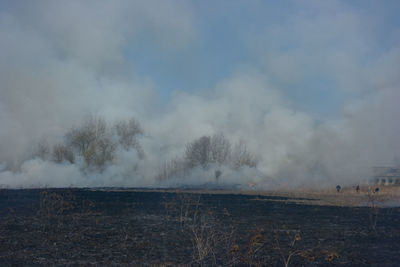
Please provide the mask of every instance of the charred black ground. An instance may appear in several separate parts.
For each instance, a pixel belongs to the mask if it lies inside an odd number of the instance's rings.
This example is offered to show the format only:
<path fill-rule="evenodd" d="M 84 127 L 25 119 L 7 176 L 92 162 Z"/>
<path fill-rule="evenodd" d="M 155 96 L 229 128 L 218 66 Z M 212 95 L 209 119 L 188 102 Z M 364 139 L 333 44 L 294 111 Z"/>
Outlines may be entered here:
<path fill-rule="evenodd" d="M 33 190 L 0 190 L 0 265 L 61 265 L 78 264 L 87 265 L 175 265 L 179 264 L 198 265 L 219 265 L 316 266 L 396 266 L 400 260 L 400 208 L 356 207 L 346 207 L 296 204 L 288 197 L 254 195 L 171 192 L 94 190 L 84 189 L 37 189 Z"/>

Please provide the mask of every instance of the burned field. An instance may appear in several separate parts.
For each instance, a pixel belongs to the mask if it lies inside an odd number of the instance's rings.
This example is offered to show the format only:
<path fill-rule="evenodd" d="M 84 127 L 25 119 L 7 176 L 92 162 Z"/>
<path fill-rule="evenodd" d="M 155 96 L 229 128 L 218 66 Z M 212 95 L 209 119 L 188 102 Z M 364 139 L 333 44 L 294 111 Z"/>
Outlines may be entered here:
<path fill-rule="evenodd" d="M 296 204 L 289 197 L 234 194 L 200 194 L 169 191 L 114 191 L 79 189 L 40 189 L 34 190 L 0 190 L 0 265 L 140 265 L 154 265 L 289 266 L 398 266 L 400 259 L 400 208 L 356 207 L 346 207 Z"/>

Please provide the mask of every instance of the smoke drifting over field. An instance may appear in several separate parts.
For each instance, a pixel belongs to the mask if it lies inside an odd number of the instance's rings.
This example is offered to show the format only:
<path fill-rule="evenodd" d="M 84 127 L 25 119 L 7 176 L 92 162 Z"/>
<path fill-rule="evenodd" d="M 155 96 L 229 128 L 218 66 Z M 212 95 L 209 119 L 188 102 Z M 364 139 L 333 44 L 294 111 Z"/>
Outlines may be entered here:
<path fill-rule="evenodd" d="M 130 49 L 141 51 L 137 44 L 148 42 L 163 55 L 185 53 L 203 40 L 196 11 L 188 2 L 172 1 L 64 1 L 24 1 L 16 3 L 6 1 L 0 13 L 0 185 L 5 187 L 66 186 L 164 186 L 180 184 L 205 184 L 215 181 L 215 169 L 221 169 L 220 184 L 268 183 L 272 185 L 316 186 L 357 183 L 369 176 L 370 166 L 383 165 L 391 166 L 400 164 L 400 125 L 396 116 L 400 113 L 399 98 L 400 48 L 398 44 L 398 32 L 387 34 L 385 48 L 378 52 L 369 43 L 380 36 L 379 22 L 369 31 L 363 30 L 368 20 L 363 13 L 349 12 L 340 1 L 328 6 L 310 1 L 304 7 L 321 14 L 311 18 L 300 12 L 285 23 L 269 25 L 256 34 L 244 33 L 241 38 L 247 49 L 248 60 L 207 89 L 176 88 L 169 97 L 162 97 L 163 85 L 153 80 L 151 75 L 142 75 L 134 59 L 130 58 Z M 100 171 L 85 171 L 82 159 L 59 163 L 37 156 L 37 144 L 46 141 L 50 146 L 65 141 L 65 136 L 73 127 L 77 127 L 88 115 L 102 117 L 110 124 L 133 117 L 142 125 L 143 135 L 137 138 L 146 156 L 141 158 L 136 150 L 127 150 L 117 147 L 114 158 Z M 183 158 L 187 144 L 203 136 L 212 136 L 221 133 L 233 144 L 244 141 L 258 162 L 257 167 L 244 166 L 236 169 L 226 164 L 192 168 L 183 180 L 177 177 L 161 181 L 157 177 L 166 161 Z M 326 74 L 336 86 L 320 100 L 328 106 L 333 89 L 339 94 L 348 96 L 335 113 L 327 115 L 302 107 L 302 99 L 312 98 L 314 93 L 300 87 L 294 96 L 287 89 L 310 79 L 315 73 L 317 79 Z M 295 43 L 296 49 L 281 49 L 280 45 Z M 171 67 L 175 77 L 179 77 L 179 68 Z"/>

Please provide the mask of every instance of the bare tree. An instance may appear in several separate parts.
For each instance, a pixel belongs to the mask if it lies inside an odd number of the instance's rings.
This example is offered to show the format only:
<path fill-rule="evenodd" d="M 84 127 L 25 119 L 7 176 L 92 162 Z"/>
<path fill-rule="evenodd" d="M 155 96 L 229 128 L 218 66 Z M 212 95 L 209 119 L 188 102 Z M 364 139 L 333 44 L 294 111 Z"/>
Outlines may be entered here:
<path fill-rule="evenodd" d="M 243 166 L 254 167 L 258 166 L 257 165 L 257 161 L 255 157 L 248 150 L 246 143 L 242 140 L 236 145 L 235 146 L 232 155 L 232 163 L 234 168 L 239 168 Z"/>
<path fill-rule="evenodd" d="M 204 168 L 212 161 L 211 144 L 211 137 L 207 136 L 203 136 L 199 138 L 188 144 L 187 144 L 185 152 L 185 159 L 189 167 L 192 168 L 197 166 L 201 166 Z"/>
<path fill-rule="evenodd" d="M 106 162 L 112 161 L 114 159 L 115 155 L 116 144 L 112 142 L 111 138 L 106 137 L 98 140 L 95 145 L 94 151 L 94 162 L 96 166 L 104 166 Z"/>
<path fill-rule="evenodd" d="M 74 163 L 74 155 L 72 151 L 68 149 L 65 145 L 61 144 L 56 144 L 53 148 L 52 157 L 54 162 L 58 163 L 62 163 L 63 161 L 67 161 L 71 163 Z"/>
<path fill-rule="evenodd" d="M 95 142 L 96 134 L 96 122 L 94 118 L 90 117 L 78 127 L 70 130 L 66 135 L 66 143 L 76 151 L 78 155 L 83 156 L 87 153 L 91 145 Z M 103 121 L 99 121 L 99 125 L 103 125 Z M 99 128 L 104 128 L 103 126 Z"/>
<path fill-rule="evenodd" d="M 116 144 L 112 141 L 111 134 L 104 119 L 102 118 L 89 117 L 80 127 L 72 129 L 66 136 L 67 144 L 76 151 L 78 155 L 83 157 L 87 166 L 94 166 L 102 168 L 107 161 L 112 161 L 115 156 Z"/>
<path fill-rule="evenodd" d="M 203 136 L 199 138 L 188 144 L 187 144 L 185 152 L 185 158 L 187 162 L 189 167 L 201 166 L 205 168 L 211 163 L 226 164 L 229 160 L 231 152 L 231 145 L 229 140 L 222 134 L 217 134 L 211 137 L 209 136 Z"/>
<path fill-rule="evenodd" d="M 164 180 L 169 179 L 175 177 L 179 178 L 183 178 L 187 173 L 188 167 L 187 169 L 187 164 L 182 160 L 177 158 L 170 160 L 166 160 L 160 168 L 159 172 L 156 178 L 158 180 Z"/>
<path fill-rule="evenodd" d="M 206 169 L 210 167 L 210 164 L 225 165 L 233 166 L 233 168 L 239 168 L 243 166 L 256 167 L 257 163 L 256 158 L 248 150 L 244 141 L 240 141 L 232 150 L 230 141 L 221 133 L 211 136 L 203 136 L 187 144 L 184 153 L 183 160 L 177 159 L 166 161 L 161 168 L 157 178 L 161 180 L 176 177 L 180 174 L 184 175 L 187 174 L 188 170 L 199 166 Z M 215 171 L 215 177 L 217 182 L 222 173 L 222 172 L 218 167 Z"/>
<path fill-rule="evenodd" d="M 42 160 L 46 160 L 49 158 L 50 154 L 50 147 L 49 143 L 45 140 L 40 140 L 42 141 L 39 141 L 33 153 L 34 158 L 35 157 L 38 157 L 42 159 Z"/>
<path fill-rule="evenodd" d="M 220 164 L 224 164 L 228 162 L 231 152 L 231 144 L 229 140 L 221 133 L 213 136 L 212 135 L 211 142 L 211 146 L 210 144 L 212 162 L 215 162 Z"/>
<path fill-rule="evenodd" d="M 143 131 L 139 123 L 133 118 L 132 118 L 128 121 L 120 121 L 115 124 L 115 127 L 118 138 L 119 143 L 124 149 L 129 150 L 132 148 L 136 149 L 138 153 L 140 158 L 144 158 L 144 152 L 137 139 L 138 136 L 143 134 Z"/>

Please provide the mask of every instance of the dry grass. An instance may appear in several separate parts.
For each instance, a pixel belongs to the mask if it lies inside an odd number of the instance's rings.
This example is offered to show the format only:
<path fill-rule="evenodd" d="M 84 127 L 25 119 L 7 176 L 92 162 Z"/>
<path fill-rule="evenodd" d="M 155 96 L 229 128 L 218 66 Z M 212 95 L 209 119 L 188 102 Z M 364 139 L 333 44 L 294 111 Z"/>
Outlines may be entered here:
<path fill-rule="evenodd" d="M 337 192 L 335 187 L 326 189 L 314 188 L 302 188 L 290 189 L 284 188 L 273 190 L 264 191 L 258 190 L 212 190 L 206 189 L 202 190 L 180 189 L 133 189 L 125 190 L 123 189 L 115 191 L 138 191 L 161 192 L 189 193 L 200 194 L 235 194 L 261 196 L 283 197 L 288 199 L 277 199 L 274 201 L 282 201 L 290 203 L 294 203 L 312 205 L 321 205 L 334 206 L 351 207 L 368 206 L 371 197 L 370 194 L 378 187 L 379 191 L 374 197 L 378 206 L 385 206 L 386 203 L 391 203 L 397 200 L 400 204 L 400 186 L 394 186 L 374 185 L 366 186 L 360 186 L 360 192 L 356 191 L 355 186 L 351 187 L 342 187 L 341 192 Z M 268 199 L 269 201 L 275 199 Z"/>
<path fill-rule="evenodd" d="M 279 190 L 264 192 L 257 192 L 257 194 L 267 196 L 277 196 L 286 197 L 291 199 L 287 201 L 298 203 L 314 205 L 321 205 L 336 206 L 351 207 L 368 206 L 371 199 L 371 194 L 373 194 L 376 205 L 381 206 L 385 206 L 385 203 L 391 202 L 397 200 L 400 202 L 400 186 L 379 186 L 379 190 L 376 194 L 374 191 L 378 186 L 361 186 L 359 192 L 355 191 L 355 187 L 348 187 L 342 188 L 341 192 L 338 193 L 335 188 L 329 189 L 303 189 Z"/>

